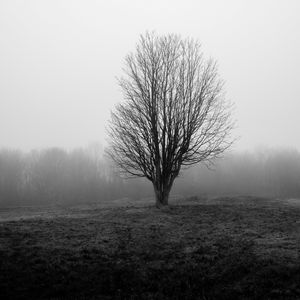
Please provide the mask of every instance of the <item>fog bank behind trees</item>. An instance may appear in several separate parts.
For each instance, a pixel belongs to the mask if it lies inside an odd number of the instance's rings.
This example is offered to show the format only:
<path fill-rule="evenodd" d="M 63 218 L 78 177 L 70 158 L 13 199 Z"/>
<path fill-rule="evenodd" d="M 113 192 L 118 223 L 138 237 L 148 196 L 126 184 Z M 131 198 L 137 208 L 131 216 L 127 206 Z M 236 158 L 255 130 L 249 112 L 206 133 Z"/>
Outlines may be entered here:
<path fill-rule="evenodd" d="M 98 145 L 93 145 L 89 147 L 68 151 L 58 148 L 53 148 L 32 151 L 26 153 L 19 150 L 7 149 L 0 150 L 0 207 L 38 205 L 69 205 L 99 203 L 117 199 L 128 198 L 138 201 L 143 198 L 154 197 L 153 189 L 151 183 L 144 179 L 123 179 L 118 176 L 111 164 L 104 155 L 102 147 Z M 289 149 L 274 150 L 264 149 L 253 152 L 239 152 L 227 154 L 223 159 L 219 159 L 210 170 L 204 165 L 199 164 L 189 169 L 182 171 L 180 176 L 175 181 L 171 196 L 181 197 L 202 196 L 251 195 L 286 198 L 300 197 L 300 151 Z"/>

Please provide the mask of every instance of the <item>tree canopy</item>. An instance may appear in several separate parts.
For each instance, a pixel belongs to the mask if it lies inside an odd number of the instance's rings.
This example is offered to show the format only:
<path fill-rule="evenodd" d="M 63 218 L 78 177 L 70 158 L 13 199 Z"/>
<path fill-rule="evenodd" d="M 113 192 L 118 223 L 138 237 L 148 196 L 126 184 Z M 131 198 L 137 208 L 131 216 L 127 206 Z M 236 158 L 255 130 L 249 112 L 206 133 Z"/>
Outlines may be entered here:
<path fill-rule="evenodd" d="M 218 74 L 216 62 L 211 59 L 205 60 L 199 43 L 191 38 L 183 39 L 178 35 L 172 34 L 160 36 L 154 33 L 147 33 L 141 36 L 135 52 L 131 53 L 126 57 L 124 70 L 125 74 L 119 81 L 125 99 L 113 111 L 109 130 L 110 140 L 109 154 L 119 168 L 121 172 L 130 176 L 145 177 L 153 183 L 157 201 L 157 206 L 168 204 L 168 197 L 174 180 L 178 175 L 182 167 L 191 165 L 201 162 L 210 163 L 227 149 L 233 143 L 230 135 L 233 125 L 231 118 L 231 107 L 225 99 L 223 89 L 223 83 Z"/>

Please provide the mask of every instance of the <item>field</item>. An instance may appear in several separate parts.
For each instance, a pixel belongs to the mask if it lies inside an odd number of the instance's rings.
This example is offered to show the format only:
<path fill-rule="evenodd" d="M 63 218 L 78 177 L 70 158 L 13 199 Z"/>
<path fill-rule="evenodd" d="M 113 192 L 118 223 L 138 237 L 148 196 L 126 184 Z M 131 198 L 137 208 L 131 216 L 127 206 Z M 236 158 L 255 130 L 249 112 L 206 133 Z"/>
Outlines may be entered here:
<path fill-rule="evenodd" d="M 249 197 L 228 197 L 226 198 L 173 200 L 168 208 L 158 210 L 147 201 L 134 203 L 127 200 L 92 206 L 34 208 L 30 207 L 0 209 L 0 299 L 206 299 L 300 299 L 300 200 L 284 200 Z"/>

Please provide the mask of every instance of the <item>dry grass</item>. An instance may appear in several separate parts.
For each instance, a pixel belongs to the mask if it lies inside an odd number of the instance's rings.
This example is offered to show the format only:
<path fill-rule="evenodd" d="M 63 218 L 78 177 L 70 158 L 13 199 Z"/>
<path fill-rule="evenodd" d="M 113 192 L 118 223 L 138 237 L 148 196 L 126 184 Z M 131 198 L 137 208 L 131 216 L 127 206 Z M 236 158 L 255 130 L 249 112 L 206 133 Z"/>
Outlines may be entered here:
<path fill-rule="evenodd" d="M 135 206 L 102 206 L 52 209 L 23 208 L 0 211 L 0 299 L 201 299 L 300 299 L 300 205 L 283 201 L 245 197 L 204 200 L 190 199 L 188 205 L 181 205 L 180 200 L 168 208 L 159 210 L 142 202 Z"/>

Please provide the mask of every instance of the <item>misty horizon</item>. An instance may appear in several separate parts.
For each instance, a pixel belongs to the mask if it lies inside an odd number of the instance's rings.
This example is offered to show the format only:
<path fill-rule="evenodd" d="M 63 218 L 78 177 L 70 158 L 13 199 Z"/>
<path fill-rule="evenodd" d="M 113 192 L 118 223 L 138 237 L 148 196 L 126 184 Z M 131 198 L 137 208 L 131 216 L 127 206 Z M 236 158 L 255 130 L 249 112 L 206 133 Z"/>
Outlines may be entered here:
<path fill-rule="evenodd" d="M 134 300 L 213 299 L 300 299 L 300 151 L 299 124 L 300 100 L 300 0 L 214 0 L 208 1 L 186 0 L 113 0 L 109 1 L 89 0 L 0 0 L 0 299 L 130 299 Z"/>

